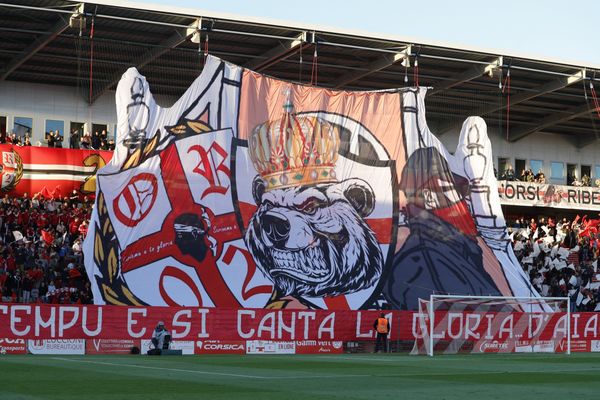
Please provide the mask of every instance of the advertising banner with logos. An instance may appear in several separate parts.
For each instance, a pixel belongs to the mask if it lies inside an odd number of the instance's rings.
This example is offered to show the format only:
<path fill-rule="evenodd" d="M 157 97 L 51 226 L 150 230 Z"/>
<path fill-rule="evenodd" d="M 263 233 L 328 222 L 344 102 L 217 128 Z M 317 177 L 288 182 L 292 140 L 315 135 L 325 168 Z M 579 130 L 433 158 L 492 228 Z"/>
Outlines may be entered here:
<path fill-rule="evenodd" d="M 9 354 L 27 354 L 27 348 L 25 339 L 20 338 L 16 339 L 8 338 L 0 338 L 0 355 Z"/>
<path fill-rule="evenodd" d="M 195 354 L 246 354 L 246 341 L 235 341 L 213 340 L 196 340 Z"/>
<path fill-rule="evenodd" d="M 246 354 L 296 354 L 296 349 L 295 342 L 291 341 L 279 341 L 257 340 L 251 340 L 247 341 L 246 350 Z"/>
<path fill-rule="evenodd" d="M 296 354 L 318 354 L 322 353 L 335 354 L 339 354 L 343 353 L 343 341 L 313 340 L 303 340 L 301 341 L 296 341 L 295 344 L 296 350 Z"/>
<path fill-rule="evenodd" d="M 130 354 L 132 347 L 140 347 L 140 340 L 132 339 L 88 339 L 86 342 L 86 354 Z"/>
<path fill-rule="evenodd" d="M 174 350 L 181 350 L 183 355 L 191 355 L 195 354 L 195 345 L 194 341 L 183 341 L 175 340 L 171 341 L 169 349 Z M 141 342 L 141 355 L 146 355 L 149 350 L 155 348 L 152 344 L 150 339 L 142 339 Z"/>
<path fill-rule="evenodd" d="M 581 187 L 547 184 L 541 184 L 533 182 L 509 181 L 498 181 L 498 192 L 500 200 L 500 204 L 507 205 L 547 207 L 571 209 L 582 209 L 600 211 L 600 188 L 594 187 Z"/>
<path fill-rule="evenodd" d="M 34 340 L 28 340 L 28 352 L 32 354 L 43 355 L 41 354 L 48 355 L 50 354 L 55 355 L 84 355 L 86 349 L 85 344 L 85 340 L 81 339 L 38 339 Z"/>
<path fill-rule="evenodd" d="M 164 307 L 142 307 L 0 304 L 0 338 L 10 338 L 0 342 L 0 347 L 17 340 L 28 339 L 28 351 L 35 354 L 76 354 L 91 353 L 124 353 L 138 345 L 144 353 L 158 320 L 164 322 L 174 341 L 171 348 L 184 350 L 184 354 L 292 352 L 296 353 L 311 352 L 341 352 L 343 341 L 374 340 L 373 322 L 379 316 L 379 311 L 319 310 L 217 309 Z M 538 346 L 535 351 L 543 351 L 544 343 L 553 342 L 559 351 L 564 344 L 569 322 L 574 351 L 600 351 L 599 313 L 572 313 L 570 323 L 564 313 L 492 313 L 454 312 L 438 316 L 436 311 L 435 334 L 440 338 L 462 338 L 466 341 L 473 341 L 482 347 L 481 351 L 501 351 L 507 342 L 515 350 L 527 351 L 527 346 Z M 386 314 L 391 323 L 390 340 L 411 340 L 422 338 L 421 321 L 427 316 L 411 311 L 391 311 Z"/>

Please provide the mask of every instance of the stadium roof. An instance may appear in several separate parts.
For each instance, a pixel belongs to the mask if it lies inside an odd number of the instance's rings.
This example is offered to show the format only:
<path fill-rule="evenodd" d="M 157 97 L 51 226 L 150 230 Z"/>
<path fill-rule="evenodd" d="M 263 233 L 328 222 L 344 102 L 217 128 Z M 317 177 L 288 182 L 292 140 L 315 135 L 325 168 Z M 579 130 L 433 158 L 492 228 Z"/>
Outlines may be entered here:
<path fill-rule="evenodd" d="M 458 47 L 440 43 L 427 43 L 411 39 L 288 22 L 265 20 L 205 11 L 110 1 L 83 3 L 65 0 L 0 0 L 0 80 L 9 80 L 77 86 L 88 101 L 92 102 L 108 90 L 114 89 L 122 73 L 130 66 L 136 66 L 147 78 L 154 93 L 178 97 L 199 74 L 208 37 L 208 52 L 228 61 L 278 78 L 310 84 L 312 78 L 319 86 L 351 90 L 382 90 L 417 84 L 432 87 L 427 98 L 428 119 L 433 130 L 441 134 L 458 128 L 467 115 L 482 115 L 490 126 L 506 131 L 508 108 L 509 140 L 516 141 L 533 133 L 541 132 L 565 135 L 579 148 L 595 142 L 600 134 L 600 119 L 594 108 L 594 98 L 589 85 L 591 81 L 600 84 L 599 66 L 565 61 L 535 59 L 528 56 L 481 49 Z M 318 63 L 313 64 L 315 49 Z"/>

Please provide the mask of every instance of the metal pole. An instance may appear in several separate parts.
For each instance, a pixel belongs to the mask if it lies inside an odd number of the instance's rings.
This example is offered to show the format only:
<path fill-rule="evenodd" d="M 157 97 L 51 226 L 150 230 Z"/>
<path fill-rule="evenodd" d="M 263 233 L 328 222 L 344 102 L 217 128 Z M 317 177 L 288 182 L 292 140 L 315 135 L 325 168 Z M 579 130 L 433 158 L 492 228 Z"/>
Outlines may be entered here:
<path fill-rule="evenodd" d="M 571 300 L 570 296 L 568 297 L 567 298 L 567 355 L 571 355 L 571 309 L 570 311 L 571 305 Z"/>
<path fill-rule="evenodd" d="M 435 315 L 433 311 L 434 310 L 433 305 L 433 303 L 434 295 L 430 295 L 429 310 L 428 308 L 429 314 L 429 321 L 430 325 L 429 338 L 429 348 L 428 355 L 432 357 L 433 357 L 434 353 L 433 352 L 433 346 L 434 342 L 433 339 L 434 319 Z"/>

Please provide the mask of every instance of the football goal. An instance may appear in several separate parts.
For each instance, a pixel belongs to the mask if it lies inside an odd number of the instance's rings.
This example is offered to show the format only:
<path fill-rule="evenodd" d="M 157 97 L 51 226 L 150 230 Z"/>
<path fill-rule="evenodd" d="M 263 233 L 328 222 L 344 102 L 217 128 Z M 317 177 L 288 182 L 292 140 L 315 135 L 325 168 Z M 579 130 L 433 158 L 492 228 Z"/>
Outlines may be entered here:
<path fill-rule="evenodd" d="M 571 346 L 570 337 L 570 299 L 566 297 L 520 297 L 432 295 L 429 299 L 421 299 L 418 318 L 419 332 L 411 354 L 426 354 L 430 356 L 437 354 L 478 353 L 561 352 L 569 354 Z"/>

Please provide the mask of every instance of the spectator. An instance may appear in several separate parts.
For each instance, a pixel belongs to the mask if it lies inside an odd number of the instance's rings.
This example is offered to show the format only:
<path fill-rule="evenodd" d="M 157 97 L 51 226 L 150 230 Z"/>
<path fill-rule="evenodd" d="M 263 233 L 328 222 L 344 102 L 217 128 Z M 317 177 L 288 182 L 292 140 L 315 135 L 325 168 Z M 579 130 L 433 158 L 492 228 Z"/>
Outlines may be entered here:
<path fill-rule="evenodd" d="M 79 139 L 79 134 L 78 130 L 74 129 L 71 132 L 69 139 L 69 147 L 72 149 L 79 149 L 79 143 L 80 137 Z"/>
<path fill-rule="evenodd" d="M 50 148 L 54 148 L 55 146 L 55 142 L 56 140 L 55 135 L 53 131 L 51 131 L 46 134 L 46 138 L 47 146 Z"/>
<path fill-rule="evenodd" d="M 590 186 L 591 182 L 591 181 L 590 177 L 586 174 L 585 173 L 582 177 L 581 184 L 582 182 L 582 186 Z"/>
<path fill-rule="evenodd" d="M 83 149 L 90 149 L 91 147 L 91 137 L 89 132 L 86 132 L 83 136 L 80 141 L 80 148 Z"/>
<path fill-rule="evenodd" d="M 55 135 L 55 147 L 58 148 L 62 148 L 63 146 L 63 134 L 62 136 L 59 130 L 56 130 Z"/>
<path fill-rule="evenodd" d="M 501 177 L 501 179 L 510 181 L 514 181 L 515 179 L 515 174 L 511 164 L 507 164 L 505 169 Z"/>
<path fill-rule="evenodd" d="M 97 132 L 96 130 L 91 138 L 91 147 L 95 150 L 99 150 L 100 148 L 101 143 L 101 139 L 100 135 L 98 131 Z"/>

